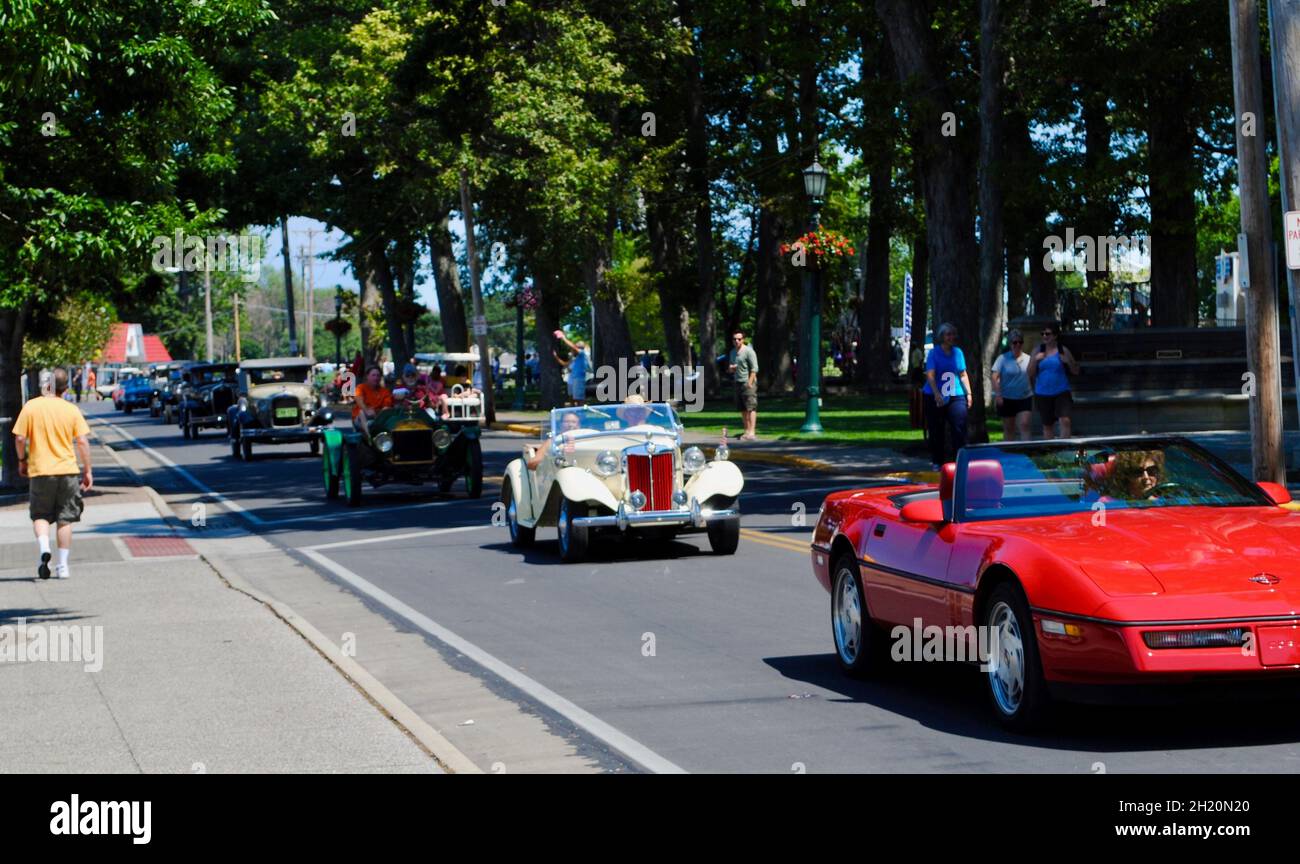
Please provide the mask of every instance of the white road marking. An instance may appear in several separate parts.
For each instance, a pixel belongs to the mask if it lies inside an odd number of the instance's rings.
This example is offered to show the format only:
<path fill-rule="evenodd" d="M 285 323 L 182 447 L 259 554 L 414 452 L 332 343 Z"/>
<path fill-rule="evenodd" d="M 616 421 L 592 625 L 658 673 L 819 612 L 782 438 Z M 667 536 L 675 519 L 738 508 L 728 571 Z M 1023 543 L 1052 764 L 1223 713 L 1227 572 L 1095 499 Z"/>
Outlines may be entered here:
<path fill-rule="evenodd" d="M 191 473 L 161 453 L 148 446 L 125 430 L 111 422 L 96 418 L 95 422 L 110 428 L 161 464 L 175 471 L 197 489 L 215 500 L 228 510 L 242 517 L 252 524 L 260 526 L 266 524 L 265 520 L 246 510 L 232 500 L 210 488 Z"/>
<path fill-rule="evenodd" d="M 687 773 L 684 769 L 567 699 L 439 624 L 324 554 L 319 550 L 490 528 L 495 526 L 483 525 L 431 530 L 397 535 L 315 545 L 300 550 L 306 557 L 368 596 L 378 601 L 428 634 L 539 702 L 643 768 L 654 773 Z M 97 423 L 108 427 L 163 465 L 177 472 L 196 488 L 254 525 L 263 526 L 270 524 L 209 487 L 187 470 L 111 422 L 97 419 Z"/>
<path fill-rule="evenodd" d="M 325 544 L 302 549 L 303 554 L 319 565 L 413 624 L 434 638 L 465 656 L 550 709 L 643 768 L 654 773 L 686 773 L 684 769 L 562 696 L 446 628 L 344 566 L 321 554 L 320 549 L 362 544 L 397 538 L 373 538 L 365 540 Z M 423 536 L 492 527 L 487 526 L 474 526 L 467 528 L 438 529 L 398 537 Z"/>

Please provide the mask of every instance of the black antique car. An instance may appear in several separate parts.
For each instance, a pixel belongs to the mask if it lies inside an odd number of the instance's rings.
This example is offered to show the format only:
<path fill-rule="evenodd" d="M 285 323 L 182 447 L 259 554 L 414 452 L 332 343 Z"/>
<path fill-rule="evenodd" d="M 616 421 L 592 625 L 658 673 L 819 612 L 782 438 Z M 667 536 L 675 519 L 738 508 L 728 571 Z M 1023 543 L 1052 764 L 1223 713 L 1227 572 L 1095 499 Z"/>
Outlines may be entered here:
<path fill-rule="evenodd" d="M 237 402 L 228 409 L 227 429 L 234 459 L 251 459 L 254 444 L 308 443 L 312 454 L 319 453 L 321 431 L 332 424 L 333 415 L 317 392 L 312 377 L 314 362 L 311 358 L 287 357 L 248 360 L 241 363 L 236 376 Z"/>
<path fill-rule="evenodd" d="M 178 423 L 185 438 L 197 437 L 202 428 L 224 428 L 227 421 L 227 411 L 236 399 L 234 381 L 237 363 L 195 363 L 185 367 L 183 381 L 178 394 Z"/>
<path fill-rule="evenodd" d="M 156 418 L 162 416 L 165 403 L 170 399 L 174 406 L 173 391 L 173 386 L 181 380 L 181 373 L 185 366 L 189 365 L 188 361 L 171 361 L 153 365 L 148 372 L 151 388 L 151 393 L 149 405 L 150 416 Z"/>

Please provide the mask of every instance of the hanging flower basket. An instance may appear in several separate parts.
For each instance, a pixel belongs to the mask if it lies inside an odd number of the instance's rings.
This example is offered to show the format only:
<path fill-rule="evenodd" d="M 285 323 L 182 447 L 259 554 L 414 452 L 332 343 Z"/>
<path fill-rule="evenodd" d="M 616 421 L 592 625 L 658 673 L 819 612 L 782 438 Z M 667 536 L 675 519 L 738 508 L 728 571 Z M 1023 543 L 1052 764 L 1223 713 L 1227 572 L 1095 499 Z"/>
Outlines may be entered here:
<path fill-rule="evenodd" d="M 505 306 L 512 308 L 519 307 L 526 311 L 536 310 L 541 305 L 541 292 L 530 284 L 526 284 L 519 290 L 506 299 Z"/>
<path fill-rule="evenodd" d="M 789 262 L 791 256 L 801 249 L 804 254 L 804 262 L 802 266 L 820 270 L 828 270 L 839 264 L 848 262 L 855 254 L 855 249 L 850 240 L 838 232 L 824 228 L 819 228 L 815 231 L 806 233 L 790 243 L 782 243 L 781 248 L 782 256 Z"/>
<path fill-rule="evenodd" d="M 325 330 L 341 338 L 345 336 L 351 330 L 353 325 L 346 319 L 339 318 L 327 320 L 323 325 Z"/>

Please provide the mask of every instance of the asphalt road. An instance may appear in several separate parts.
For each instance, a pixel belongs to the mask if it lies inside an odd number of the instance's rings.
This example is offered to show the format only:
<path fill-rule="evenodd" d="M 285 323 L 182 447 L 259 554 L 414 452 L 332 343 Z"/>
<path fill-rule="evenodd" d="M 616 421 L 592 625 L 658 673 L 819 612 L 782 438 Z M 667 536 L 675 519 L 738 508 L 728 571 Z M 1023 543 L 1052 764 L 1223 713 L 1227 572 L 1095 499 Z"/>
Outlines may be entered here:
<path fill-rule="evenodd" d="M 157 466 L 144 479 L 161 490 L 193 486 L 240 512 L 213 520 L 239 520 L 271 541 L 309 558 L 324 578 L 344 582 L 395 617 L 415 625 L 481 664 L 480 674 L 521 686 L 520 700 L 535 699 L 574 722 L 575 729 L 623 752 L 634 767 L 697 772 L 1300 772 L 1300 716 L 1296 704 L 1187 702 L 1159 708 L 1069 706 L 1051 733 L 1023 738 L 1006 733 L 990 718 L 978 672 L 934 664 L 907 664 L 870 683 L 841 677 L 832 656 L 828 597 L 812 577 L 806 543 L 822 497 L 830 490 L 880 481 L 746 463 L 741 546 L 735 556 L 713 556 L 702 534 L 671 543 L 610 543 L 596 546 L 591 562 L 571 566 L 558 563 L 553 530 L 541 531 L 536 547 L 523 553 L 510 547 L 505 527 L 492 524 L 500 473 L 524 441 L 515 434 L 488 432 L 483 445 L 488 479 L 483 499 L 468 502 L 459 483 L 446 498 L 431 490 L 397 486 L 369 491 L 359 511 L 324 500 L 319 459 L 308 456 L 306 446 L 265 447 L 251 464 L 233 461 L 222 432 L 209 429 L 195 442 L 139 412 L 128 417 L 96 404 L 87 413 L 107 418 L 149 448 Z"/>

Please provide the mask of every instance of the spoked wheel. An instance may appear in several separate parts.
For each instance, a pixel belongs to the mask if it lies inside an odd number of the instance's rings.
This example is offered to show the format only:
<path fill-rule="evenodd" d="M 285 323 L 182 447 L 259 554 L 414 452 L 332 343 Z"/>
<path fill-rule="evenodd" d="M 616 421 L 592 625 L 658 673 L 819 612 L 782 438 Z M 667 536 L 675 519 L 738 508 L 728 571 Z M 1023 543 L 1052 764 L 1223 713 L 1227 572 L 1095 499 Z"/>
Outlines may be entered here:
<path fill-rule="evenodd" d="M 518 519 L 517 502 L 512 494 L 507 509 L 507 517 L 512 545 L 521 548 L 532 545 L 535 539 L 535 528 L 526 527 L 519 524 Z"/>
<path fill-rule="evenodd" d="M 341 470 L 343 487 L 348 506 L 359 506 L 362 498 L 362 477 L 356 445 L 348 445 L 344 450 Z"/>
<path fill-rule="evenodd" d="M 557 519 L 557 528 L 560 551 L 562 560 L 568 563 L 573 563 L 581 561 L 586 557 L 589 539 L 589 530 L 584 526 L 574 525 L 572 519 L 579 514 L 574 512 L 574 505 L 567 499 L 562 498 Z"/>
<path fill-rule="evenodd" d="M 863 587 L 857 563 L 851 556 L 843 555 L 833 561 L 831 603 L 832 632 L 838 664 L 843 672 L 849 676 L 861 678 L 878 671 L 872 660 L 879 657 L 880 640 L 867 609 Z"/>
<path fill-rule="evenodd" d="M 1011 583 L 1004 583 L 997 586 L 989 599 L 984 622 L 992 639 L 989 658 L 983 658 L 991 703 L 1000 722 L 1014 731 L 1028 731 L 1041 723 L 1047 714 L 1049 703 L 1032 619 L 1027 602 L 1018 586 Z"/>
<path fill-rule="evenodd" d="M 340 476 L 333 472 L 330 454 L 326 452 L 322 459 L 323 480 L 327 499 L 338 499 L 340 488 Z"/>
<path fill-rule="evenodd" d="M 476 499 L 481 496 L 483 487 L 483 463 L 480 440 L 475 439 L 468 442 L 466 453 L 466 466 L 465 477 L 467 498 Z"/>

